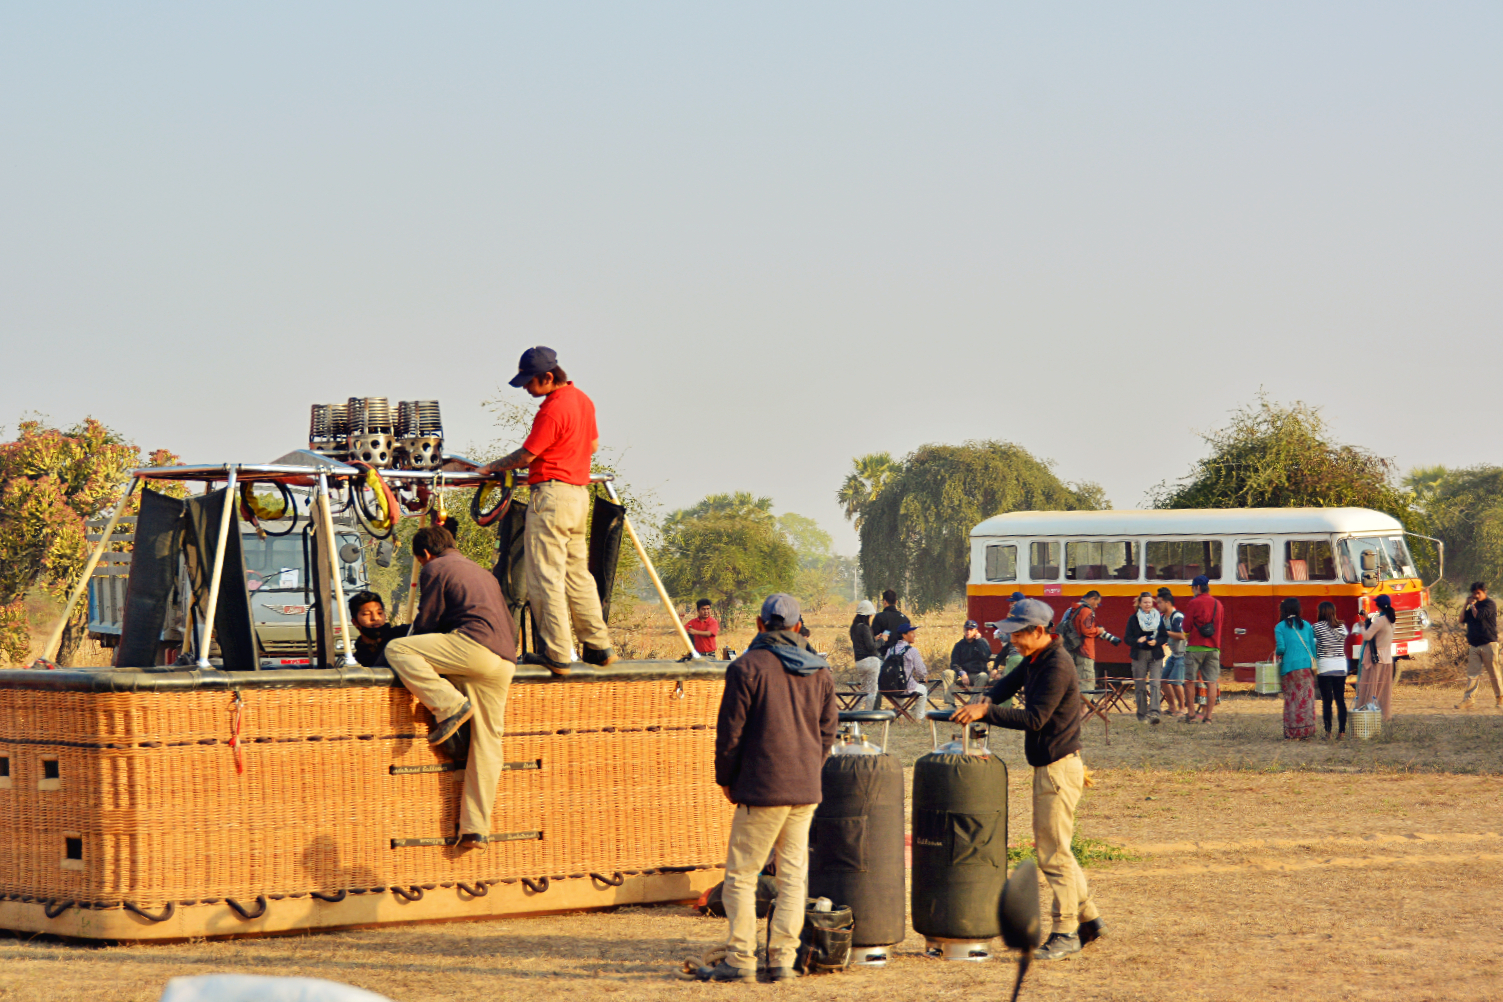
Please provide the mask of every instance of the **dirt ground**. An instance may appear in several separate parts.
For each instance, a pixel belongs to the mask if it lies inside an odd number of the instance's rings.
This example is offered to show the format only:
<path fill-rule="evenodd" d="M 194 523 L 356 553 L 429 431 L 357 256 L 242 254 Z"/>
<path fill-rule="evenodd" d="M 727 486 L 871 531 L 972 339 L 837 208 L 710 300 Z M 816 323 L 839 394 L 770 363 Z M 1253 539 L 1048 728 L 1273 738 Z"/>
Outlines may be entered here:
<path fill-rule="evenodd" d="M 1110 748 L 1098 721 L 1089 725 L 1084 753 L 1095 774 L 1080 809 L 1079 833 L 1125 849 L 1128 859 L 1091 865 L 1087 873 L 1110 934 L 1074 959 L 1033 968 L 1022 998 L 1039 1000 L 1220 999 L 1480 1000 L 1503 997 L 1503 975 L 1490 899 L 1503 891 L 1503 711 L 1453 711 L 1454 693 L 1401 686 L 1395 696 L 1396 720 L 1382 740 L 1366 744 L 1281 741 L 1279 700 L 1233 695 L 1211 725 L 1164 724 L 1154 729 L 1114 715 Z M 170 977 L 224 971 L 324 977 L 354 984 L 404 1002 L 476 999 L 680 999 L 750 993 L 811 1000 L 995 998 L 1010 988 L 1011 962 L 943 963 L 922 957 L 923 939 L 910 935 L 887 966 L 782 985 L 708 986 L 678 981 L 674 969 L 718 941 L 725 926 L 678 905 L 525 919 L 391 928 L 272 939 L 151 946 L 94 947 L 39 940 L 0 939 L 0 1000 L 154 1000 Z M 1011 842 L 1030 840 L 1029 775 L 1015 734 L 993 744 L 1011 767 Z M 896 728 L 891 747 L 907 763 L 931 746 L 927 726 Z"/>

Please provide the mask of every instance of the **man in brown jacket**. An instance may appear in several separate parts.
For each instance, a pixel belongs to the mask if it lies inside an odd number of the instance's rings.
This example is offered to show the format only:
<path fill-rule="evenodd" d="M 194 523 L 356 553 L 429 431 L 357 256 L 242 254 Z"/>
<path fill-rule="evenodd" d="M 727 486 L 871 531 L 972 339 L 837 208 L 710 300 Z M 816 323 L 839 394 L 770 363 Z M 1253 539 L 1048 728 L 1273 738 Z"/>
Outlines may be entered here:
<path fill-rule="evenodd" d="M 838 716 L 830 667 L 798 633 L 802 608 L 792 596 L 776 593 L 765 600 L 757 624 L 759 632 L 744 654 L 728 666 L 717 726 L 715 767 L 717 784 L 735 808 L 728 849 L 723 899 L 729 924 L 726 957 L 715 966 L 699 968 L 698 977 L 705 981 L 756 980 L 756 884 L 769 853 L 776 847 L 778 905 L 769 935 L 767 964 L 770 981 L 795 978 L 794 960 L 803 923 L 807 888 L 808 834 L 816 807 L 822 798 L 822 767 L 835 739 Z"/>
<path fill-rule="evenodd" d="M 436 722 L 428 737 L 431 744 L 440 744 L 452 737 L 467 720 L 474 718 L 459 821 L 459 847 L 485 850 L 503 757 L 501 743 L 506 698 L 515 668 L 515 636 L 512 620 L 495 577 L 455 549 L 455 541 L 447 529 L 431 525 L 418 530 L 411 544 L 414 557 L 422 567 L 420 606 L 408 637 L 393 640 L 386 646 L 386 659 L 406 687 L 432 712 Z"/>

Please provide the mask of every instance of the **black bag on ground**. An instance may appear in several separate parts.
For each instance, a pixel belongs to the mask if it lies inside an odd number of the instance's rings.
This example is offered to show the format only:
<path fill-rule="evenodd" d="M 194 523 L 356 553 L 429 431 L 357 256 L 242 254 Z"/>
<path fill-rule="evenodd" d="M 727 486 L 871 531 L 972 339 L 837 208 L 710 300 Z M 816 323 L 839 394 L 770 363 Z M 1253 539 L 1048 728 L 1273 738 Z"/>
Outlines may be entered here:
<path fill-rule="evenodd" d="M 845 970 L 849 965 L 854 927 L 854 917 L 851 909 L 846 906 L 836 906 L 826 913 L 806 908 L 805 919 L 796 956 L 795 968 L 804 975 L 833 973 Z"/>
<path fill-rule="evenodd" d="M 759 920 L 768 916 L 777 893 L 775 877 L 763 874 L 758 877 L 755 902 L 756 915 Z M 723 900 L 724 881 L 707 890 L 697 906 L 702 914 L 709 916 L 726 917 L 726 912 Z"/>
<path fill-rule="evenodd" d="M 877 687 L 879 691 L 893 692 L 906 690 L 908 683 L 905 661 L 902 653 L 887 655 L 879 671 Z"/>

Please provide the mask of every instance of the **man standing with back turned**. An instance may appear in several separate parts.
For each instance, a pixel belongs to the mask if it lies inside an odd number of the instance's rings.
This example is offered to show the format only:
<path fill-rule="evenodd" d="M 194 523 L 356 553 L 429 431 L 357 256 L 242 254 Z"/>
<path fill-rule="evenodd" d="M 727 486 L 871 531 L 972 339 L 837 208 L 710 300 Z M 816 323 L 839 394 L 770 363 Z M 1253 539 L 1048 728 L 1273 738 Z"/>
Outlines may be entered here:
<path fill-rule="evenodd" d="M 1014 603 L 1007 618 L 995 624 L 997 635 L 1007 635 L 1024 660 L 992 688 L 987 697 L 955 710 L 950 720 L 964 725 L 982 719 L 988 724 L 1025 731 L 1024 755 L 1033 769 L 1033 826 L 1039 867 L 1053 892 L 1053 928 L 1050 937 L 1035 953 L 1036 959 L 1053 960 L 1073 954 L 1104 934 L 1105 927 L 1083 873 L 1072 852 L 1075 810 L 1084 788 L 1084 768 L 1081 756 L 1082 703 L 1076 667 L 1059 638 L 1048 631 L 1054 614 L 1049 605 L 1033 598 Z M 1024 694 L 1024 708 L 1015 709 L 1002 705 L 1020 691 Z"/>
<path fill-rule="evenodd" d="M 713 967 L 701 967 L 696 974 L 701 981 L 753 981 L 756 977 L 757 918 L 755 897 L 758 875 L 776 847 L 777 907 L 768 939 L 768 975 L 773 982 L 796 978 L 794 962 L 805 915 L 809 829 L 822 793 L 822 767 L 836 736 L 837 713 L 832 676 L 826 663 L 798 633 L 802 610 L 796 599 L 783 593 L 766 598 L 757 621 L 758 634 L 744 654 L 727 667 L 717 726 L 715 768 L 717 785 L 735 807 L 726 862 L 723 900 L 729 924 L 726 957 Z"/>
<path fill-rule="evenodd" d="M 593 402 L 568 379 L 552 349 L 540 346 L 526 349 L 519 362 L 519 372 L 508 383 L 544 400 L 522 447 L 479 470 L 486 474 L 527 467 L 531 495 L 525 529 L 526 579 L 529 602 L 537 625 L 540 653 L 524 655 L 522 663 L 541 664 L 560 677 L 568 674 L 573 655 L 570 626 L 583 646 L 582 661 L 601 667 L 617 661 L 602 614 L 597 586 L 588 569 L 587 533 L 591 511 L 590 478 L 592 457 L 599 447 Z"/>

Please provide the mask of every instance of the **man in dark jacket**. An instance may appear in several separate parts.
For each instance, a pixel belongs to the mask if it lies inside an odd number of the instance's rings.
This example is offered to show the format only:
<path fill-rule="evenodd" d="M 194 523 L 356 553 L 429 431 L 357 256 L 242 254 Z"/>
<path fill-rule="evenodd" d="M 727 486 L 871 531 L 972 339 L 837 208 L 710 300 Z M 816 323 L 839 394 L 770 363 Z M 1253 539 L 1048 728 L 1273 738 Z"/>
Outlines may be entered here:
<path fill-rule="evenodd" d="M 881 653 L 885 656 L 888 650 L 901 638 L 894 630 L 899 626 L 908 622 L 908 617 L 897 609 L 896 604 L 897 594 L 893 589 L 886 589 L 882 595 L 884 606 L 883 610 L 875 616 L 871 624 L 873 633 L 881 646 Z"/>
<path fill-rule="evenodd" d="M 942 674 L 945 684 L 946 702 L 953 705 L 954 700 L 953 691 L 954 685 L 958 682 L 962 688 L 979 684 L 985 680 L 988 662 L 992 657 L 990 643 L 980 636 L 979 624 L 973 620 L 967 620 L 964 625 L 962 638 L 952 647 L 949 668 Z"/>
<path fill-rule="evenodd" d="M 757 927 L 755 894 L 759 872 L 776 846 L 778 908 L 769 932 L 767 964 L 771 981 L 795 978 L 794 960 L 803 923 L 807 888 L 808 832 L 822 793 L 821 769 L 835 738 L 838 718 L 830 667 L 797 632 L 802 617 L 798 601 L 787 594 L 775 594 L 765 599 L 757 623 L 759 632 L 744 654 L 728 666 L 717 725 L 715 768 L 717 785 L 735 807 L 726 862 L 723 900 L 729 924 L 726 957 L 715 966 L 699 968 L 698 977 L 706 981 L 755 980 Z"/>
<path fill-rule="evenodd" d="M 436 722 L 427 739 L 435 746 L 448 740 L 473 716 L 470 749 L 465 769 L 458 844 L 465 849 L 485 849 L 502 763 L 501 740 L 506 699 L 515 668 L 515 630 L 496 578 L 459 552 L 448 529 L 431 525 L 417 531 L 411 543 L 413 557 L 422 565 L 420 606 L 408 637 L 390 641 L 385 652 L 389 664 L 405 686 L 432 712 Z"/>
<path fill-rule="evenodd" d="M 950 720 L 963 724 L 976 721 L 1025 731 L 1025 758 L 1034 769 L 1033 822 L 1038 863 L 1053 893 L 1053 932 L 1035 954 L 1038 959 L 1055 960 L 1076 952 L 1105 933 L 1104 924 L 1072 849 L 1075 810 L 1084 787 L 1084 768 L 1080 755 L 1083 712 L 1076 666 L 1058 638 L 1049 632 L 1053 614 L 1051 607 L 1040 600 L 1026 599 L 1013 605 L 1008 618 L 996 624 L 997 634 L 1009 634 L 1024 660 L 993 687 L 988 697 L 955 710 Z M 1024 693 L 1024 708 L 1015 709 L 1002 705 L 1020 691 Z"/>
<path fill-rule="evenodd" d="M 1498 638 L 1496 603 L 1488 597 L 1486 583 L 1479 581 L 1472 584 L 1468 600 L 1461 614 L 1461 622 L 1466 627 L 1469 650 L 1467 661 L 1468 685 L 1456 709 L 1472 709 L 1474 695 L 1479 687 L 1482 673 L 1486 671 L 1494 691 L 1497 706 L 1503 709 L 1503 682 L 1496 659 L 1495 645 Z"/>

